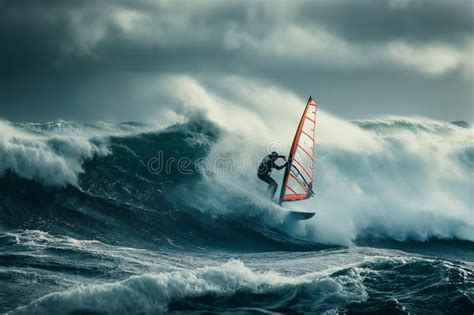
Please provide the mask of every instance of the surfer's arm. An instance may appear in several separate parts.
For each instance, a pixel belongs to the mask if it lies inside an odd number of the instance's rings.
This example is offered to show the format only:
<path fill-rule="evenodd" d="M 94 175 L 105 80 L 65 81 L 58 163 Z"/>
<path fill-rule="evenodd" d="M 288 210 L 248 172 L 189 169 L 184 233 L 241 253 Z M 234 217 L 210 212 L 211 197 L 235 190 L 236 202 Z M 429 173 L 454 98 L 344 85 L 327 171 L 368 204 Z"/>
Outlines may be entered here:
<path fill-rule="evenodd" d="M 286 167 L 288 163 L 286 162 L 282 165 L 280 165 L 274 164 L 274 167 L 278 170 L 280 170 Z"/>

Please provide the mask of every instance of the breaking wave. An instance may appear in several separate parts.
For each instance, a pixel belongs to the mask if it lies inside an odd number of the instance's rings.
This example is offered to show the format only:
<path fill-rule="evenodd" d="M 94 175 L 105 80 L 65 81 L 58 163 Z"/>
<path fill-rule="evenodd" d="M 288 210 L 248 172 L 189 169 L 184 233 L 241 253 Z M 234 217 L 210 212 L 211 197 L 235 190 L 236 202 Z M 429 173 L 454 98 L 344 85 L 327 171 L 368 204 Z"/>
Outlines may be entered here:
<path fill-rule="evenodd" d="M 273 309 L 277 311 L 310 312 L 320 312 L 334 309 L 349 303 L 363 301 L 367 296 L 360 277 L 353 269 L 332 276 L 323 276 L 315 274 L 309 274 L 298 277 L 285 276 L 274 272 L 254 272 L 239 261 L 231 261 L 220 266 L 202 268 L 194 271 L 188 270 L 157 274 L 147 274 L 133 277 L 117 283 L 87 286 L 64 293 L 56 293 L 44 297 L 16 313 L 32 313 L 45 314 L 59 311 L 63 313 L 102 311 L 109 313 L 138 313 L 149 314 L 183 310 L 202 309 L 205 304 L 208 311 L 220 311 L 229 310 L 238 311 L 243 298 L 250 302 L 243 310 L 250 311 L 253 307 L 256 310 Z M 293 305 L 293 300 L 298 300 L 299 304 Z M 259 298 L 265 296 L 266 300 Z"/>
<path fill-rule="evenodd" d="M 43 230 L 53 233 L 96 238 L 111 243 L 147 242 L 165 246 L 185 246 L 189 244 L 202 246 L 265 249 L 315 248 L 316 243 L 346 245 L 366 236 L 403 241 L 407 240 L 454 239 L 474 241 L 474 216 L 471 205 L 473 184 L 474 142 L 470 126 L 413 118 L 390 117 L 381 119 L 347 122 L 321 111 L 319 142 L 317 146 L 316 197 L 311 206 L 318 211 L 315 219 L 303 222 L 290 222 L 280 208 L 265 199 L 262 184 L 255 178 L 255 168 L 260 158 L 267 153 L 268 145 L 273 139 L 256 139 L 235 131 L 226 130 L 200 115 L 166 128 L 134 123 L 115 125 L 102 123 L 86 124 L 59 122 L 41 124 L 0 122 L 0 174 L 2 227 L 10 229 L 23 228 Z M 173 160 L 168 169 L 159 173 L 150 170 L 150 161 L 162 154 L 163 161 Z M 190 173 L 184 172 L 175 161 L 184 157 L 190 161 L 187 167 Z M 232 160 L 231 171 L 218 162 L 224 159 Z M 122 224 L 127 224 L 131 230 L 123 236 Z M 283 153 L 290 143 L 278 143 Z M 203 159 L 208 163 L 205 171 L 201 169 Z"/>
<path fill-rule="evenodd" d="M 473 276 L 471 271 L 459 264 L 418 258 L 384 257 L 375 257 L 365 262 L 321 272 L 306 273 L 301 275 L 287 275 L 270 271 L 254 271 L 240 261 L 232 260 L 220 265 L 200 268 L 134 276 L 122 281 L 103 284 L 83 285 L 65 292 L 52 293 L 34 301 L 30 305 L 15 309 L 14 314 L 87 313 L 128 313 L 151 314 L 186 311 L 265 313 L 269 311 L 283 313 L 307 313 L 377 311 L 404 313 L 411 311 L 423 313 L 434 309 L 460 313 L 468 311 L 472 304 L 472 298 L 465 290 Z M 386 282 L 403 286 L 403 290 Z M 418 299 L 425 296 L 422 304 Z"/>

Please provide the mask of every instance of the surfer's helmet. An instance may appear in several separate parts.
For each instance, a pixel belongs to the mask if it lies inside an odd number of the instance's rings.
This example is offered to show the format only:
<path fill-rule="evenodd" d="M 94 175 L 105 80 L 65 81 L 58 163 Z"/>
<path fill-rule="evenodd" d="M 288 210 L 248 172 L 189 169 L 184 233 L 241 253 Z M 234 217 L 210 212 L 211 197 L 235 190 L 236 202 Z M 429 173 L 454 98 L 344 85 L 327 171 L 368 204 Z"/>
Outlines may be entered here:
<path fill-rule="evenodd" d="M 272 151 L 270 154 L 271 157 L 274 158 L 278 158 L 279 155 L 276 151 Z"/>

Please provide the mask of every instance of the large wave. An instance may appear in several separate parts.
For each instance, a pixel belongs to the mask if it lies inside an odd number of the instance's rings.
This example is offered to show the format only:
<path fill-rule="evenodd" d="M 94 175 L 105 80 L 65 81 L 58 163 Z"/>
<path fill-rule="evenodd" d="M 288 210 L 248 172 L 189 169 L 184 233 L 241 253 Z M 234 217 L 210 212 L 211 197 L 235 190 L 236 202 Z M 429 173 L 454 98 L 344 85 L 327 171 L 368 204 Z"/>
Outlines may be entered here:
<path fill-rule="evenodd" d="M 289 146 L 290 134 L 284 142 L 278 142 L 263 133 L 257 138 L 247 131 L 229 130 L 215 124 L 201 114 L 194 115 L 186 121 L 163 129 L 153 126 L 134 123 L 115 125 L 101 123 L 88 125 L 65 122 L 38 124 L 0 122 L 0 171 L 2 226 L 9 228 L 30 228 L 62 233 L 82 233 L 111 242 L 132 242 L 137 239 L 175 246 L 191 243 L 203 246 L 228 246 L 278 249 L 290 246 L 315 246 L 296 239 L 329 244 L 348 244 L 366 235 L 399 240 L 460 239 L 474 242 L 474 216 L 471 203 L 474 144 L 472 129 L 448 123 L 419 118 L 386 117 L 379 119 L 348 122 L 321 111 L 318 128 L 316 183 L 316 197 L 310 206 L 318 211 L 315 219 L 303 222 L 294 222 L 287 219 L 279 207 L 265 199 L 263 184 L 255 176 L 255 169 L 261 157 L 276 146 L 283 153 Z M 156 172 L 150 168 L 150 160 L 172 161 L 167 169 Z M 124 223 L 133 231 L 122 237 Z M 178 163 L 180 159 L 186 163 L 185 169 Z"/>
<path fill-rule="evenodd" d="M 28 305 L 17 308 L 11 314 L 90 313 L 125 313 L 158 314 L 170 312 L 237 312 L 247 314 L 274 312 L 283 313 L 316 313 L 384 311 L 391 313 L 404 313 L 412 311 L 422 313 L 430 312 L 435 308 L 442 312 L 465 313 L 472 309 L 472 297 L 466 288 L 473 276 L 471 271 L 462 264 L 435 260 L 394 256 L 373 256 L 362 262 L 333 267 L 320 272 L 308 272 L 301 274 L 254 270 L 239 260 L 231 260 L 223 264 L 165 272 L 144 274 L 130 277 L 126 280 L 104 284 L 93 284 L 78 286 L 70 290 L 48 294 L 32 302 Z M 307 264 L 313 264 L 315 260 L 324 259 L 324 256 L 308 257 L 298 257 Z"/>
<path fill-rule="evenodd" d="M 90 124 L 81 124 L 61 121 L 46 123 L 20 123 L 14 124 L 4 121 L 0 121 L 0 150 L 1 154 L 0 167 L 0 176 L 8 170 L 23 178 L 35 180 L 45 185 L 64 186 L 68 184 L 78 186 L 78 175 L 84 171 L 82 165 L 85 161 L 97 156 L 104 156 L 110 153 L 107 140 L 110 136 L 128 135 L 145 131 L 151 126 L 134 123 L 125 123 L 118 126 L 104 123 Z"/>
<path fill-rule="evenodd" d="M 287 312 L 321 312 L 336 309 L 352 302 L 359 302 L 368 299 L 360 276 L 353 269 L 330 276 L 317 273 L 304 275 L 297 277 L 286 276 L 273 272 L 254 272 L 239 261 L 231 261 L 220 266 L 200 268 L 194 271 L 188 270 L 157 274 L 147 274 L 133 277 L 121 282 L 96 286 L 88 286 L 65 293 L 59 293 L 48 295 L 26 307 L 18 309 L 15 313 L 25 313 L 46 314 L 52 311 L 60 311 L 64 313 L 82 312 L 103 310 L 112 313 L 126 313 L 130 312 L 148 314 L 191 309 L 201 310 L 214 296 L 218 302 L 205 307 L 209 310 L 220 311 L 228 310 L 249 312 L 270 309 Z M 248 300 L 249 305 L 240 309 L 242 299 Z M 258 299 L 258 296 L 266 296 L 266 299 Z"/>
<path fill-rule="evenodd" d="M 58 127 L 34 125 L 33 131 L 28 123 L 16 127 L 8 125 L 12 135 L 7 141 L 18 142 L 27 147 L 32 146 L 53 159 L 38 159 L 26 150 L 18 151 L 16 147 L 5 145 L 5 156 L 17 154 L 22 162 L 22 168 L 11 167 L 10 159 L 3 160 L 3 173 L 0 182 L 0 211 L 2 215 L 1 227 L 9 229 L 30 229 L 47 231 L 55 234 L 97 239 L 108 243 L 150 247 L 169 246 L 173 247 L 190 246 L 242 249 L 275 249 L 308 248 L 308 244 L 280 234 L 262 222 L 262 214 L 268 203 L 262 208 L 248 203 L 256 211 L 229 213 L 220 213 L 212 208 L 202 207 L 192 202 L 198 196 L 205 197 L 205 181 L 200 173 L 184 174 L 175 163 L 162 173 L 152 172 L 148 166 L 148 161 L 164 153 L 163 159 L 168 160 L 185 157 L 194 162 L 207 156 L 220 135 L 220 129 L 212 123 L 197 116 L 188 122 L 171 126 L 163 130 L 154 130 L 149 126 L 134 125 L 129 131 L 123 131 L 123 125 L 118 126 L 111 132 L 99 126 L 92 128 L 100 131 L 91 133 L 89 125 L 78 133 L 85 147 L 95 147 L 97 142 L 102 149 L 92 153 L 79 147 L 74 147 L 78 154 L 71 154 L 72 148 L 58 148 L 53 140 L 59 137 L 76 139 L 78 132 L 76 124 L 61 122 Z M 51 163 L 57 163 L 57 168 L 52 170 Z M 212 195 L 207 198 L 212 203 Z M 191 164 L 195 171 L 197 165 Z M 23 168 L 30 169 L 26 173 Z"/>

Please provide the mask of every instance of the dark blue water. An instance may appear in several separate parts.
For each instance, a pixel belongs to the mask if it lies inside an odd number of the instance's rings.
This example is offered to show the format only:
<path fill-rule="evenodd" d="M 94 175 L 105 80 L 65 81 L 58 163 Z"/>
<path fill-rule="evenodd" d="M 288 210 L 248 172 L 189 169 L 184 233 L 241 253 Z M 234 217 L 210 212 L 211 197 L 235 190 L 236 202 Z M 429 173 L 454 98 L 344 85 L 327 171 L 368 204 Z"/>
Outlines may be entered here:
<path fill-rule="evenodd" d="M 291 221 L 282 210 L 263 198 L 264 188 L 253 178 L 254 164 L 238 172 L 222 172 L 222 168 L 204 168 L 201 160 L 234 152 L 236 139 L 209 121 L 199 119 L 163 129 L 137 123 L 88 125 L 63 122 L 40 124 L 2 124 L 0 152 L 0 312 L 35 314 L 149 314 L 193 312 L 264 313 L 431 313 L 472 314 L 474 310 L 474 215 L 469 199 L 473 184 L 459 177 L 442 176 L 425 168 L 423 157 L 399 145 L 405 133 L 447 139 L 446 160 L 462 174 L 473 170 L 472 144 L 462 127 L 400 123 L 395 131 L 387 122 L 356 123 L 367 133 L 382 138 L 399 157 L 383 151 L 368 154 L 320 145 L 318 155 L 323 162 L 319 166 L 318 214 L 308 222 Z M 414 201 L 423 201 L 439 187 L 418 188 L 413 168 L 451 190 L 436 204 L 417 205 Z M 190 162 L 185 173 L 175 162 L 164 172 L 152 172 L 149 162 L 161 154 L 164 160 L 187 158 Z M 397 173 L 420 195 L 406 198 L 406 203 L 390 203 L 410 187 L 382 188 Z M 330 196 L 349 184 L 341 179 L 343 175 L 357 182 L 358 188 L 339 196 L 340 206 Z M 443 199 L 457 206 L 445 214 Z M 465 144 L 452 148 L 453 138 Z M 351 218 L 349 222 L 340 212 Z"/>

